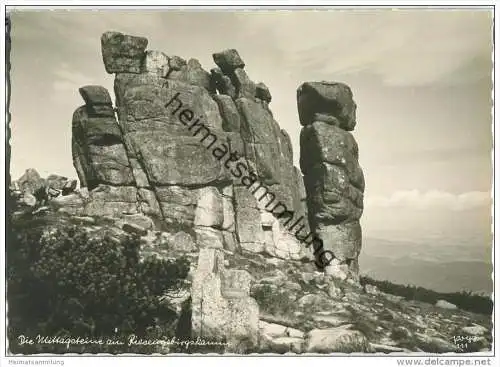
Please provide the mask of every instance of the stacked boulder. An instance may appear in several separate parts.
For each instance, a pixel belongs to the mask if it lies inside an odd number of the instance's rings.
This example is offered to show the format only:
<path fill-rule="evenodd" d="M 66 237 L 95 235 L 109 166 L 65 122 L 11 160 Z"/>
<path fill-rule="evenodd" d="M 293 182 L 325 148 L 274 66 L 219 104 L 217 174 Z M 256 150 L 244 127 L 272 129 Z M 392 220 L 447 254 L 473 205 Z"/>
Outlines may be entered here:
<path fill-rule="evenodd" d="M 116 120 L 114 111 L 109 93 L 103 86 L 83 86 L 79 91 L 85 102 L 84 106 L 79 107 L 73 114 L 73 129 L 72 142 L 73 162 L 79 178 L 81 187 L 86 187 L 90 193 L 89 200 L 83 211 L 84 215 L 109 216 L 132 215 L 138 213 L 137 199 L 138 195 L 135 180 L 125 147 L 124 141 L 120 126 Z"/>
<path fill-rule="evenodd" d="M 73 162 L 79 178 L 81 187 L 87 187 L 90 191 L 100 184 L 106 184 L 116 186 L 131 186 L 134 182 L 131 169 L 127 157 L 120 128 L 117 122 L 109 93 L 103 86 L 82 86 L 79 91 L 86 104 L 74 111 L 72 126 L 73 131 L 72 144 Z"/>
<path fill-rule="evenodd" d="M 212 55 L 218 67 L 207 73 L 196 59 L 185 60 L 181 57 L 147 49 L 148 39 L 107 31 L 101 38 L 102 54 L 106 72 L 115 74 L 114 90 L 116 98 L 114 109 L 108 90 L 99 86 L 86 86 L 79 89 L 85 103 L 73 115 L 73 162 L 82 185 L 90 191 L 82 214 L 119 217 L 142 216 L 150 218 L 155 228 L 174 234 L 182 231 L 192 237 L 199 247 L 223 248 L 230 251 L 246 251 L 289 259 L 299 260 L 307 256 L 304 246 L 286 227 L 302 216 L 301 236 L 305 237 L 308 231 L 303 178 L 294 166 L 290 138 L 274 119 L 269 107 L 271 95 L 265 84 L 252 82 L 244 70 L 245 65 L 236 50 L 231 49 Z M 217 155 L 215 147 L 225 147 L 227 152 Z"/>
<path fill-rule="evenodd" d="M 361 229 L 359 221 L 363 211 L 363 196 L 365 185 L 363 173 L 358 162 L 358 146 L 351 132 L 356 124 L 356 107 L 350 87 L 342 83 L 320 82 L 305 82 L 297 89 L 297 99 L 300 122 L 303 126 L 300 139 L 301 151 L 300 164 L 305 180 L 310 226 L 315 235 L 322 240 L 324 249 L 332 252 L 335 258 L 325 270 L 343 276 L 356 277 L 358 272 L 358 258 L 361 248 Z"/>

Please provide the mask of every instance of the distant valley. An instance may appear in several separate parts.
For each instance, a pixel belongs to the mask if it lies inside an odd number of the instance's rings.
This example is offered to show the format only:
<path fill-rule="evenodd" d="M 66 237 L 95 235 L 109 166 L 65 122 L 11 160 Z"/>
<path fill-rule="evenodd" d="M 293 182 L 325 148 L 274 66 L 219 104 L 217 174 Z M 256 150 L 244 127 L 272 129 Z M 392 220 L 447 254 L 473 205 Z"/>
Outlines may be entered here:
<path fill-rule="evenodd" d="M 486 246 L 477 246 L 455 245 L 439 246 L 435 244 L 427 244 L 399 241 L 394 241 L 376 238 L 365 238 L 362 252 L 359 259 L 361 274 L 366 275 L 378 280 L 386 280 L 399 284 L 411 284 L 442 292 L 453 292 L 463 290 L 468 290 L 475 292 L 488 293 L 492 291 L 492 279 L 491 250 Z"/>

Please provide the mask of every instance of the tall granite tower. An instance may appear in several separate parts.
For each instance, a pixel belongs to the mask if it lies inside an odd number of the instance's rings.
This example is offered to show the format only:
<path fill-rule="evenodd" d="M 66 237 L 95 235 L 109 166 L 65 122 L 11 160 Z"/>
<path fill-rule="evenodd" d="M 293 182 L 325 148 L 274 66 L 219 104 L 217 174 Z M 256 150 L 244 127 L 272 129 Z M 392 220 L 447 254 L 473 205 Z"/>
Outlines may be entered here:
<path fill-rule="evenodd" d="M 351 132 L 356 124 L 356 106 L 350 89 L 346 84 L 329 82 L 305 82 L 297 89 L 297 100 L 300 122 L 303 127 L 300 138 L 301 153 L 300 164 L 306 186 L 308 212 L 311 229 L 323 242 L 324 249 L 332 252 L 335 258 L 324 271 L 356 278 L 358 273 L 358 258 L 361 248 L 361 229 L 359 221 L 363 211 L 363 194 L 365 186 L 363 173 L 358 162 L 358 146 Z"/>

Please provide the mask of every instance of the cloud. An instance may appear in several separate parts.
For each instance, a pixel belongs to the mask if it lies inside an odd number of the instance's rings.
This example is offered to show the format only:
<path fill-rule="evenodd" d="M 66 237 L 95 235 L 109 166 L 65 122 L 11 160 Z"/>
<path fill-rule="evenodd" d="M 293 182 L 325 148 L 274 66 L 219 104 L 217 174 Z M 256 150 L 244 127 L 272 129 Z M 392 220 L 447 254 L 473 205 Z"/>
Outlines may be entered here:
<path fill-rule="evenodd" d="M 98 10 L 77 10 L 44 10 L 40 11 L 28 10 L 16 10 L 11 13 L 13 27 L 12 35 L 17 40 L 32 41 L 38 39 L 45 40 L 49 39 L 70 41 L 74 51 L 85 45 L 99 45 L 99 38 L 103 31 L 112 30 L 133 34 L 137 32 L 152 31 L 161 29 L 161 13 L 152 11 Z"/>
<path fill-rule="evenodd" d="M 381 207 L 385 208 L 398 207 L 405 207 L 420 210 L 435 208 L 440 208 L 458 211 L 470 209 L 487 205 L 491 205 L 491 193 L 482 191 L 472 191 L 459 194 L 454 194 L 444 191 L 434 190 L 423 192 L 416 190 L 403 190 L 394 192 L 390 197 L 379 196 L 365 197 L 365 207 L 370 208 Z"/>
<path fill-rule="evenodd" d="M 302 11 L 241 15 L 242 21 L 255 38 L 264 36 L 280 49 L 289 68 L 294 66 L 317 77 L 340 76 L 362 72 L 380 76 L 385 84 L 395 86 L 421 86 L 439 83 L 448 85 L 473 82 L 485 78 L 491 78 L 492 60 L 492 13 L 487 11 L 431 10 L 412 10 L 315 11 L 309 12 Z"/>
<path fill-rule="evenodd" d="M 89 77 L 77 71 L 71 69 L 68 64 L 63 63 L 54 70 L 54 76 L 53 87 L 54 91 L 59 92 L 73 92 L 79 88 L 80 86 L 89 84 L 95 78 Z"/>
<path fill-rule="evenodd" d="M 195 49 L 206 44 L 208 38 L 213 45 L 233 44 L 235 40 L 247 42 L 258 47 L 264 57 L 268 58 L 292 75 L 302 74 L 310 78 L 338 79 L 348 75 L 377 75 L 389 86 L 420 86 L 440 84 L 451 85 L 470 83 L 492 77 L 492 12 L 484 10 L 429 10 L 425 9 L 409 10 L 337 10 L 319 11 L 242 11 L 238 12 L 182 11 L 77 11 L 13 12 L 13 36 L 19 40 L 45 40 L 44 44 L 53 42 L 53 49 L 62 44 L 72 44 L 73 53 L 82 54 L 87 48 L 98 49 L 101 32 L 112 30 L 148 36 L 152 44 L 163 45 L 177 49 L 180 43 Z"/>
<path fill-rule="evenodd" d="M 86 85 L 103 85 L 112 95 L 113 91 L 113 85 L 112 78 L 104 76 L 105 77 L 96 77 L 97 74 L 89 75 L 76 70 L 68 64 L 63 62 L 52 70 L 52 87 L 53 91 L 50 95 L 50 98 L 59 105 L 63 104 L 68 105 L 77 106 L 83 103 L 79 93 L 79 88 Z"/>
<path fill-rule="evenodd" d="M 51 82 L 52 90 L 48 97 L 51 99 L 52 103 L 62 108 L 62 106 L 70 106 L 75 107 L 84 103 L 79 94 L 79 88 L 85 85 L 103 85 L 103 80 L 95 77 L 89 76 L 75 70 L 66 63 L 61 63 L 52 70 L 52 78 Z"/>

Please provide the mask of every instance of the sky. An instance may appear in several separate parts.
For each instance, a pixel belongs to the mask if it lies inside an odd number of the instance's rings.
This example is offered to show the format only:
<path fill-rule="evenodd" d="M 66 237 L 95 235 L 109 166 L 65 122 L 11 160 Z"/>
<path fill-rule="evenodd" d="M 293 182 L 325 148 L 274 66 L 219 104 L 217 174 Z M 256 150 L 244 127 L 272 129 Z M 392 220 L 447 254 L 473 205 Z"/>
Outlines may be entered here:
<path fill-rule="evenodd" d="M 229 48 L 236 48 L 245 62 L 247 72 L 252 80 L 266 83 L 273 97 L 270 107 L 277 121 L 291 135 L 295 160 L 298 166 L 300 126 L 296 106 L 296 91 L 301 82 L 323 80 L 347 83 L 351 87 L 357 106 L 357 126 L 353 133 L 359 144 L 361 165 L 366 177 L 365 210 L 362 222 L 365 236 L 389 236 L 397 230 L 403 230 L 402 236 L 421 241 L 439 236 L 443 239 L 452 234 L 475 239 L 471 246 L 492 246 L 487 238 L 490 226 L 492 173 L 492 10 L 335 10 L 324 11 L 136 11 L 75 11 L 16 11 L 12 13 L 11 91 L 12 137 L 11 175 L 17 179 L 28 167 L 35 167 L 44 177 L 52 172 L 76 178 L 71 159 L 71 122 L 73 111 L 83 103 L 77 88 L 89 84 L 101 84 L 112 93 L 113 77 L 105 72 L 100 49 L 100 37 L 103 32 L 111 30 L 149 38 L 148 49 L 162 51 L 166 54 L 198 59 L 206 70 L 215 67 L 211 54 Z"/>

